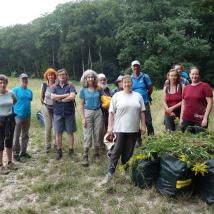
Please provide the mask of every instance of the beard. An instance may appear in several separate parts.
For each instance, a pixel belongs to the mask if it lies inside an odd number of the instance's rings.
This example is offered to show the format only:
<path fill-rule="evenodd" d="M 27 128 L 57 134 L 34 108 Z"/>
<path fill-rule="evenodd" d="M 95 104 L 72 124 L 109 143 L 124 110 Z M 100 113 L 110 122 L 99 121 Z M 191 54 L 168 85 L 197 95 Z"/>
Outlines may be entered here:
<path fill-rule="evenodd" d="M 100 86 L 104 91 L 108 86 L 107 82 L 106 84 L 100 84 Z"/>

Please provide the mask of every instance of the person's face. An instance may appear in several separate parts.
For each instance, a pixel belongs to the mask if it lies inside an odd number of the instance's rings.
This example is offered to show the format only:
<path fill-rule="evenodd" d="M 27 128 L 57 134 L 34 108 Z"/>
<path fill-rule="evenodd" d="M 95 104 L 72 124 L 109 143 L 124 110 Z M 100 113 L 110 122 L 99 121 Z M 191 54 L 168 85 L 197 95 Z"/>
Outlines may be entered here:
<path fill-rule="evenodd" d="M 20 80 L 21 84 L 22 87 L 26 88 L 28 84 L 28 79 L 29 78 L 25 77 Z"/>
<path fill-rule="evenodd" d="M 0 91 L 5 91 L 7 84 L 4 80 L 0 80 Z"/>
<path fill-rule="evenodd" d="M 170 82 L 175 83 L 176 82 L 178 77 L 177 76 L 177 72 L 175 71 L 173 71 L 169 73 L 169 78 Z"/>
<path fill-rule="evenodd" d="M 106 88 L 107 86 L 107 79 L 103 77 L 101 79 L 100 77 L 98 83 L 101 88 Z"/>
<path fill-rule="evenodd" d="M 89 86 L 92 86 L 94 84 L 95 78 L 93 75 L 88 75 L 86 78 L 86 80 Z"/>
<path fill-rule="evenodd" d="M 194 83 L 198 83 L 200 81 L 200 77 L 199 70 L 195 68 L 193 69 L 191 69 L 190 74 L 190 78 L 193 84 Z"/>
<path fill-rule="evenodd" d="M 140 71 L 140 65 L 136 64 L 132 66 L 133 73 L 139 75 Z"/>
<path fill-rule="evenodd" d="M 51 73 L 50 72 L 47 76 L 49 82 L 55 82 L 55 75 Z"/>
<path fill-rule="evenodd" d="M 58 74 L 58 78 L 61 84 L 61 81 L 63 83 L 67 81 L 67 75 L 64 71 Z"/>
<path fill-rule="evenodd" d="M 120 81 L 116 84 L 118 84 L 118 88 L 121 89 L 123 88 L 123 85 L 122 81 Z"/>
<path fill-rule="evenodd" d="M 122 85 L 122 86 L 124 90 L 129 92 L 132 91 L 132 82 L 130 78 L 125 78 L 124 80 L 123 78 Z"/>
<path fill-rule="evenodd" d="M 175 64 L 174 69 L 178 71 L 179 74 L 181 74 L 182 70 L 182 66 L 180 65 L 176 65 Z"/>

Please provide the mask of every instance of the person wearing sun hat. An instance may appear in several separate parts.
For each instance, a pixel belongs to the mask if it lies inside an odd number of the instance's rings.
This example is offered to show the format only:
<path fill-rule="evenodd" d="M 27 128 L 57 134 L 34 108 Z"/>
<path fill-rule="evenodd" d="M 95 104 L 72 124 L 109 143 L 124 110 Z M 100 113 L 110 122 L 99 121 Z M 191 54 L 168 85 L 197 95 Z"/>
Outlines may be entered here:
<path fill-rule="evenodd" d="M 122 91 L 120 90 L 123 90 L 122 85 L 122 81 L 123 75 L 119 75 L 117 79 L 116 79 L 114 83 L 115 83 L 116 87 L 116 88 L 113 89 L 111 93 L 112 93 L 112 97 L 116 92 Z"/>
<path fill-rule="evenodd" d="M 16 114 L 15 121 L 16 119 L 16 124 L 14 133 L 13 144 L 13 156 L 14 160 L 19 161 L 20 161 L 20 157 L 30 158 L 31 157 L 27 152 L 29 138 L 29 134 L 31 115 L 31 102 L 33 98 L 33 94 L 32 90 L 27 87 L 28 85 L 28 76 L 25 72 L 20 75 L 20 86 L 18 86 L 12 89 L 12 92 L 15 94 L 17 101 L 14 106 L 14 113 Z M 20 140 L 20 134 L 21 136 L 21 143 Z"/>

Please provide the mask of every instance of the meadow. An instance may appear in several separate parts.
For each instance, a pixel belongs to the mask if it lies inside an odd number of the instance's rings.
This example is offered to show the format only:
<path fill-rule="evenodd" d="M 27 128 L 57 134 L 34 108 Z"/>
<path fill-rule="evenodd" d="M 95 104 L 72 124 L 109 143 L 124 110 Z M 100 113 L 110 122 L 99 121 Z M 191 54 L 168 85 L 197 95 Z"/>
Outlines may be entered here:
<path fill-rule="evenodd" d="M 189 197 L 181 197 L 171 198 L 163 196 L 156 192 L 155 188 L 147 189 L 141 189 L 133 185 L 131 181 L 117 171 L 114 180 L 109 184 L 103 186 L 101 183 L 106 176 L 108 163 L 105 152 L 103 152 L 99 162 L 95 161 L 91 158 L 93 154 L 92 149 L 90 152 L 90 165 L 87 169 L 81 166 L 82 150 L 82 128 L 79 113 L 78 94 L 76 100 L 77 104 L 76 111 L 78 130 L 75 134 L 76 144 L 76 157 L 75 161 L 71 161 L 68 156 L 68 147 L 66 141 L 66 134 L 64 134 L 63 143 L 63 158 L 59 161 L 55 161 L 55 153 L 53 148 L 49 154 L 45 154 L 44 143 L 44 129 L 40 127 L 35 117 L 35 113 L 39 110 L 41 106 L 39 98 L 40 88 L 42 80 L 34 79 L 29 79 L 29 87 L 33 90 L 34 96 L 32 104 L 32 120 L 30 132 L 29 151 L 33 158 L 17 163 L 19 169 L 6 176 L 0 176 L 0 213 L 61 213 L 122 213 L 120 214 L 129 213 L 149 213 L 160 214 L 175 213 L 179 214 L 202 213 L 210 214 L 214 212 L 214 206 L 209 206 L 197 197 L 187 198 Z M 155 131 L 157 134 L 164 131 L 163 120 L 163 110 L 160 90 L 156 90 L 153 95 L 152 114 Z M 210 117 L 209 129 L 214 131 L 214 110 Z M 14 78 L 9 80 L 9 88 L 19 84 L 19 80 Z M 79 93 L 79 83 L 73 82 L 77 87 Z"/>

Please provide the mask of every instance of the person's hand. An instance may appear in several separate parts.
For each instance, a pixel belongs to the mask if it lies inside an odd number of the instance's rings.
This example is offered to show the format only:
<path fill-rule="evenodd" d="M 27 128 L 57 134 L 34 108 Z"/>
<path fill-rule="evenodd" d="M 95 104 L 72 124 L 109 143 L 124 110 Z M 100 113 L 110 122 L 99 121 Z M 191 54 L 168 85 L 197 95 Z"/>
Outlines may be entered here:
<path fill-rule="evenodd" d="M 82 119 L 82 123 L 83 127 L 85 127 L 86 129 L 87 125 L 86 120 L 84 119 Z"/>
<path fill-rule="evenodd" d="M 171 112 L 170 116 L 172 117 L 176 117 L 175 113 L 173 112 Z"/>
<path fill-rule="evenodd" d="M 204 127 L 206 127 L 208 122 L 207 118 L 203 118 L 202 123 L 201 121 L 201 126 Z"/>
<path fill-rule="evenodd" d="M 144 135 L 146 132 L 146 127 L 141 127 L 140 129 L 141 135 Z"/>
<path fill-rule="evenodd" d="M 181 117 L 179 122 L 180 126 L 182 126 L 183 120 Z"/>
<path fill-rule="evenodd" d="M 172 107 L 168 107 L 167 109 L 166 107 L 166 112 L 171 116 L 172 111 L 173 113 L 173 108 Z"/>

